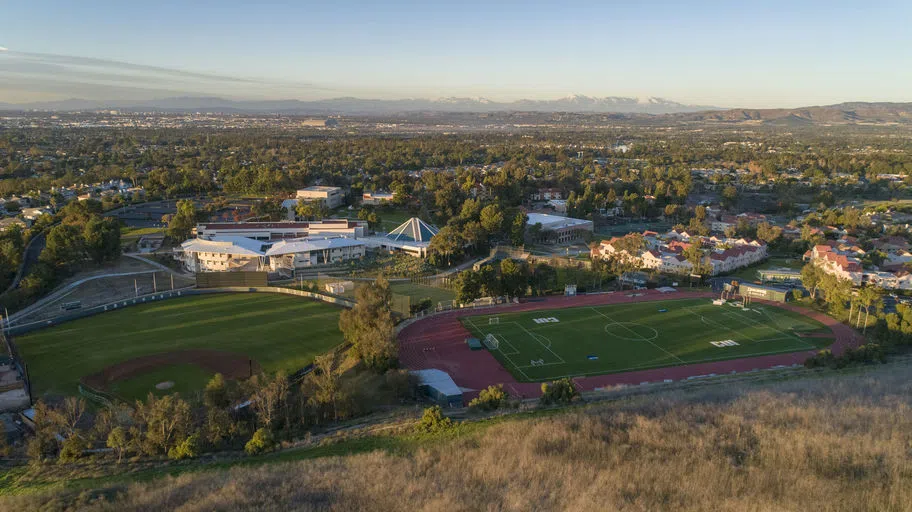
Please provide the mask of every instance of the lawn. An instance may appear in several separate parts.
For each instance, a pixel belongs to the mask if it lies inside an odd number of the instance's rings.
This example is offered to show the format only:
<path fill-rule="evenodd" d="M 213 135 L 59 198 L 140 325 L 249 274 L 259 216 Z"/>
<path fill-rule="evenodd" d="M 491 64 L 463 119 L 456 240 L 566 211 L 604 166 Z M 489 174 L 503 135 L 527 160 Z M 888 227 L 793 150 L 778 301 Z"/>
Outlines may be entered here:
<path fill-rule="evenodd" d="M 338 326 L 340 308 L 316 301 L 276 294 L 223 294 L 187 297 L 131 307 L 78 320 L 18 337 L 15 341 L 27 365 L 37 395 L 46 393 L 67 394 L 75 392 L 80 378 L 100 371 L 107 366 L 141 356 L 183 349 L 212 349 L 243 354 L 256 360 L 265 371 L 296 370 L 311 362 L 313 357 L 343 343 Z"/>
<path fill-rule="evenodd" d="M 122 238 L 138 238 L 147 235 L 159 235 L 164 234 L 164 228 L 150 227 L 139 228 L 129 227 L 121 227 L 121 234 Z"/>
<path fill-rule="evenodd" d="M 766 305 L 750 305 L 746 311 L 728 304 L 715 307 L 708 298 L 675 300 L 466 317 L 461 321 L 480 340 L 492 335 L 498 346 L 490 351 L 519 381 L 536 382 L 567 376 L 594 375 L 824 348 L 833 342 L 831 337 L 802 337 L 808 334 L 828 335 L 829 331 L 820 323 L 797 313 Z"/>
<path fill-rule="evenodd" d="M 435 287 L 419 284 L 408 282 L 410 283 L 395 283 L 391 284 L 391 289 L 394 294 L 405 295 L 410 297 L 413 304 L 424 298 L 430 298 L 435 305 L 439 302 L 452 301 L 455 297 L 455 293 L 451 290 L 444 288 Z"/>

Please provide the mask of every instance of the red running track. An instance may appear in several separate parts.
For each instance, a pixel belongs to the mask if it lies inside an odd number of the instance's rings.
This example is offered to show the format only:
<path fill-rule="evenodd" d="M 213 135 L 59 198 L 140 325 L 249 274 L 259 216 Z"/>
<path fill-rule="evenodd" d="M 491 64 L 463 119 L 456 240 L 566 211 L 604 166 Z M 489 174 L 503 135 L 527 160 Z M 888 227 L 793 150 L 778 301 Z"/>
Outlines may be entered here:
<path fill-rule="evenodd" d="M 467 390 L 466 397 L 470 398 L 489 385 L 502 384 L 511 395 L 519 397 L 536 397 L 541 394 L 540 383 L 519 383 L 487 350 L 471 351 L 464 340 L 472 334 L 459 321 L 460 317 L 489 313 L 495 310 L 463 309 L 436 315 L 407 326 L 399 333 L 399 359 L 404 366 L 412 370 L 435 368 L 448 372 L 457 385 Z M 753 357 L 595 376 L 573 378 L 579 389 L 588 390 L 616 385 L 686 379 L 690 377 L 748 371 L 802 363 L 816 351 L 802 351 L 792 353 Z M 621 292 L 571 297 L 552 297 L 537 301 L 498 306 L 497 312 L 515 312 L 674 299 L 701 298 L 716 298 L 714 293 L 683 291 L 664 293 L 653 290 Z M 853 329 L 822 313 L 788 304 L 758 301 L 805 315 L 829 327 L 835 339 L 831 349 L 837 356 L 849 347 L 858 345 L 862 339 Z"/>

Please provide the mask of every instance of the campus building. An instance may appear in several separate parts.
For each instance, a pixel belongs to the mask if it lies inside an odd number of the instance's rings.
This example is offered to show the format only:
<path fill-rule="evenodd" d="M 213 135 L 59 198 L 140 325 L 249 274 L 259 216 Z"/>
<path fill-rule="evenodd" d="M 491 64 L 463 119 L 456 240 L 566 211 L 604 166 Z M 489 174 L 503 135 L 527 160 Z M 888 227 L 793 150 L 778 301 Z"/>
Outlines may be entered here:
<path fill-rule="evenodd" d="M 585 240 L 589 234 L 593 233 L 593 222 L 588 220 L 579 219 L 554 215 L 537 213 L 528 213 L 527 228 L 537 225 L 541 225 L 541 230 L 537 240 L 533 240 L 533 242 L 564 244 Z"/>
<path fill-rule="evenodd" d="M 362 204 L 367 205 L 379 205 L 393 201 L 394 197 L 394 193 L 382 192 L 364 192 L 362 195 Z"/>
<path fill-rule="evenodd" d="M 287 239 L 275 241 L 262 241 L 239 236 L 225 236 L 212 239 L 195 238 L 185 241 L 175 252 L 174 256 L 191 272 L 265 271 L 292 274 L 294 270 L 318 265 L 333 264 L 361 258 L 365 255 L 366 244 L 360 240 L 340 237 L 318 237 Z"/>
<path fill-rule="evenodd" d="M 344 196 L 343 190 L 339 187 L 323 186 L 313 186 L 297 190 L 296 199 L 304 199 L 307 201 L 313 201 L 320 200 L 329 208 L 337 208 L 343 204 Z"/>
<path fill-rule="evenodd" d="M 362 238 L 361 240 L 370 248 L 391 252 L 403 252 L 418 257 L 426 257 L 431 240 L 439 232 L 438 228 L 423 221 L 416 216 L 406 221 L 388 234 Z"/>

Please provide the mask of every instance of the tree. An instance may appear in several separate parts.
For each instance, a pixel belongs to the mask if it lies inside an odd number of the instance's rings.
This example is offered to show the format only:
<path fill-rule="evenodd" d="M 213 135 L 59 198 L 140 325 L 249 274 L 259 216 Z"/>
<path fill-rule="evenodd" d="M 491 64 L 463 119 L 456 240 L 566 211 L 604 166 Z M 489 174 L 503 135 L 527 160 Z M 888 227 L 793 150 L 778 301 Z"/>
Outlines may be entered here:
<path fill-rule="evenodd" d="M 204 404 L 209 408 L 226 408 L 229 404 L 229 398 L 227 385 L 222 373 L 216 373 L 210 380 L 205 387 L 203 393 Z"/>
<path fill-rule="evenodd" d="M 723 202 L 725 203 L 727 208 L 732 208 L 737 204 L 738 196 L 738 191 L 736 187 L 732 185 L 728 185 L 722 189 L 722 194 Z"/>
<path fill-rule="evenodd" d="M 817 296 L 816 295 L 818 289 L 821 283 L 821 270 L 812 262 L 807 264 L 802 268 L 800 277 L 803 285 L 811 294 L 812 299 L 816 300 Z"/>
<path fill-rule="evenodd" d="M 191 410 L 189 404 L 180 398 L 176 393 L 157 398 L 150 392 L 145 403 L 138 401 L 136 409 L 137 418 L 144 428 L 144 436 L 142 440 L 142 450 L 149 455 L 167 454 L 170 449 L 189 435 L 192 424 Z"/>
<path fill-rule="evenodd" d="M 118 456 L 118 463 L 120 463 L 124 454 L 129 448 L 131 444 L 127 430 L 121 426 L 116 426 L 108 435 L 106 441 L 106 446 L 114 450 Z"/>
<path fill-rule="evenodd" d="M 181 460 L 198 457 L 200 452 L 200 442 L 198 433 L 195 433 L 188 436 L 183 440 L 168 450 L 168 458 L 174 460 Z"/>
<path fill-rule="evenodd" d="M 866 331 L 866 328 L 868 324 L 870 309 L 873 307 L 878 308 L 882 301 L 882 298 L 884 293 L 882 289 L 875 287 L 864 287 L 859 290 L 859 294 L 860 308 L 865 308 L 865 319 L 863 331 L 863 335 Z"/>
<path fill-rule="evenodd" d="M 519 212 L 514 218 L 511 227 L 511 243 L 515 246 L 520 246 L 524 244 L 526 228 L 528 217 L 524 212 Z"/>
<path fill-rule="evenodd" d="M 318 408 L 331 405 L 332 409 L 332 420 L 338 419 L 338 409 L 337 404 L 340 397 L 340 381 L 341 377 L 339 355 L 334 351 L 327 354 L 316 356 L 314 361 L 315 369 L 311 374 L 309 381 L 314 387 L 308 400 L 309 404 Z"/>
<path fill-rule="evenodd" d="M 46 244 L 39 257 L 40 260 L 56 268 L 61 268 L 66 269 L 78 263 L 83 260 L 83 239 L 79 230 L 76 226 L 68 224 L 59 224 L 50 230 L 46 237 Z"/>
<path fill-rule="evenodd" d="M 319 220 L 329 216 L 330 210 L 322 200 L 309 200 L 305 198 L 300 198 L 296 207 L 296 214 L 297 216 L 306 220 Z"/>
<path fill-rule="evenodd" d="M 265 375 L 258 375 L 252 383 L 255 389 L 251 397 L 252 404 L 263 427 L 274 429 L 279 420 L 287 401 L 289 390 L 289 383 L 287 375 L 281 371 L 271 376 Z"/>
<path fill-rule="evenodd" d="M 756 234 L 758 238 L 768 244 L 773 244 L 779 240 L 783 231 L 779 226 L 773 226 L 766 222 L 762 222 L 757 225 L 757 230 Z"/>
<path fill-rule="evenodd" d="M 508 258 L 501 260 L 500 268 L 501 278 L 503 285 L 503 292 L 512 297 L 520 297 L 524 296 L 527 288 L 529 279 L 528 272 L 528 265 L 524 262 L 518 262 Z"/>
<path fill-rule="evenodd" d="M 460 273 L 455 280 L 455 285 L 456 301 L 461 304 L 468 304 L 481 297 L 482 291 L 482 283 L 480 274 L 473 270 L 467 270 Z"/>
<path fill-rule="evenodd" d="M 450 224 L 445 226 L 439 230 L 438 234 L 432 238 L 428 248 L 429 258 L 432 264 L 439 266 L 450 266 L 455 258 L 461 253 L 465 243 L 461 234 L 454 225 Z"/>
<path fill-rule="evenodd" d="M 341 311 L 339 325 L 346 341 L 352 344 L 353 353 L 364 360 L 367 367 L 381 373 L 395 364 L 396 352 L 394 332 L 394 324 L 391 308 L 392 293 L 388 281 L 381 276 L 372 283 L 357 289 L 354 308 Z"/>
<path fill-rule="evenodd" d="M 495 204 L 485 206 L 480 212 L 480 221 L 482 226 L 490 236 L 497 235 L 503 231 L 504 215 L 499 205 Z"/>
<path fill-rule="evenodd" d="M 182 200 L 177 202 L 177 211 L 171 218 L 168 224 L 167 233 L 172 240 L 181 241 L 188 239 L 190 237 L 192 230 L 196 225 L 198 218 L 198 213 L 194 202 L 190 200 Z"/>
<path fill-rule="evenodd" d="M 94 216 L 86 224 L 83 231 L 84 246 L 85 250 L 91 259 L 96 263 L 100 263 L 104 261 L 112 261 L 118 258 L 121 252 L 121 242 L 120 227 L 119 223 L 116 219 Z"/>
<path fill-rule="evenodd" d="M 252 215 L 259 220 L 264 221 L 280 221 L 287 218 L 287 212 L 278 199 L 266 199 L 254 202 L 251 208 Z"/>

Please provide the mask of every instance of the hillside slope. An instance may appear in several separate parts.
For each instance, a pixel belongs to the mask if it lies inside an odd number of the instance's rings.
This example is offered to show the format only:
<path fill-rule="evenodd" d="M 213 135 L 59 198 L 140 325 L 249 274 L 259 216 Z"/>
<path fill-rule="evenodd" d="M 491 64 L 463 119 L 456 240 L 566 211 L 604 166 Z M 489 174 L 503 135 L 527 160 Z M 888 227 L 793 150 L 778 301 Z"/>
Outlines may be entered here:
<path fill-rule="evenodd" d="M 381 452 L 197 473 L 76 496 L 49 494 L 11 499 L 2 504 L 11 510 L 62 509 L 98 510 L 384 510 L 702 510 L 731 511 L 770 510 L 855 510 L 912 511 L 912 383 L 908 363 L 867 369 L 858 375 L 830 375 L 782 383 L 719 387 L 689 392 L 668 392 L 546 416 L 506 421 L 403 453 Z"/>
<path fill-rule="evenodd" d="M 912 103 L 877 103 L 851 102 L 825 106 L 815 106 L 790 109 L 734 109 L 684 114 L 672 114 L 665 117 L 682 121 L 709 121 L 732 122 L 757 121 L 767 123 L 832 124 L 846 124 L 869 123 L 873 124 L 896 123 L 912 123 Z"/>

